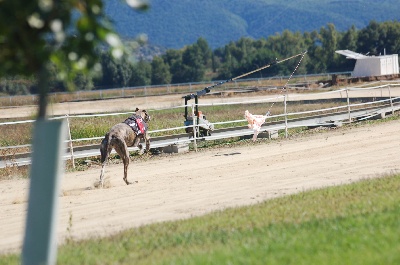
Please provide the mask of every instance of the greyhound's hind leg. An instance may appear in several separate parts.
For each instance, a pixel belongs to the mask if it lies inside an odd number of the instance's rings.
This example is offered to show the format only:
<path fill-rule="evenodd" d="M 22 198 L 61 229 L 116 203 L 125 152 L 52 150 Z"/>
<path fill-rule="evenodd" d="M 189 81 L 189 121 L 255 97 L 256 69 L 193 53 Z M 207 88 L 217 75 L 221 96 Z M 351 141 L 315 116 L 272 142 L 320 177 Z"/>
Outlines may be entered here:
<path fill-rule="evenodd" d="M 103 162 L 102 165 L 100 177 L 99 183 L 102 188 L 104 184 L 104 179 L 105 163 L 107 162 Z"/>
<path fill-rule="evenodd" d="M 115 148 L 117 152 L 120 156 L 123 162 L 124 166 L 124 175 L 123 179 L 127 185 L 131 184 L 127 179 L 128 167 L 130 162 L 130 158 L 128 149 L 126 143 L 123 141 L 118 141 L 118 147 Z"/>
<path fill-rule="evenodd" d="M 132 183 L 127 180 L 128 167 L 130 162 L 130 160 L 129 153 L 126 147 L 125 150 L 125 155 L 122 156 L 122 158 L 124 165 L 124 178 L 123 178 L 125 182 L 128 185 Z"/>
<path fill-rule="evenodd" d="M 104 178 L 105 166 L 108 160 L 109 154 L 111 153 L 111 149 L 108 143 L 108 133 L 104 139 L 103 139 L 100 147 L 101 159 L 102 166 L 101 171 L 99 183 L 102 188 L 104 183 Z"/>

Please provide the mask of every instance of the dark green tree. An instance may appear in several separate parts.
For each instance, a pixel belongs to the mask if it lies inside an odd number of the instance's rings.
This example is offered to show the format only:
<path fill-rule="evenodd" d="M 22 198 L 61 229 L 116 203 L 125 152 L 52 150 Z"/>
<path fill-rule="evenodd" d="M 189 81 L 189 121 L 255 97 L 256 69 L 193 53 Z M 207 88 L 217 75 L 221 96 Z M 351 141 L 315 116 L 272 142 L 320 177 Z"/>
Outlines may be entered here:
<path fill-rule="evenodd" d="M 386 33 L 386 43 L 385 48 L 387 53 L 390 54 L 396 54 L 400 53 L 400 22 L 398 21 L 392 21 L 390 22 L 384 22 L 385 27 L 387 28 Z"/>
<path fill-rule="evenodd" d="M 355 27 L 354 24 L 350 29 L 345 32 L 344 32 L 343 36 L 340 41 L 339 44 L 340 49 L 346 50 L 345 49 L 353 51 L 357 51 L 358 47 L 358 43 L 357 45 L 358 39 L 358 32 Z"/>
<path fill-rule="evenodd" d="M 359 32 L 358 43 L 358 48 L 359 52 L 372 55 L 378 55 L 382 53 L 385 45 L 385 42 L 386 38 L 381 37 L 386 35 L 385 34 L 384 30 L 380 23 L 376 21 L 371 21 L 368 25 L 368 26 L 364 28 Z"/>
<path fill-rule="evenodd" d="M 180 83 L 183 78 L 183 72 L 182 55 L 182 51 L 180 50 L 167 50 L 165 54 L 162 57 L 167 65 L 169 65 L 171 76 L 171 83 Z"/>
<path fill-rule="evenodd" d="M 338 33 L 335 28 L 334 24 L 329 23 L 326 28 L 324 27 L 323 26 L 320 30 L 320 39 L 322 44 L 322 48 L 319 53 L 320 57 L 324 62 L 325 67 L 326 67 L 325 71 L 330 71 L 335 70 L 336 60 L 339 56 L 334 52 L 337 50 L 338 46 Z"/>
<path fill-rule="evenodd" d="M 339 42 L 339 49 L 342 50 L 352 50 L 350 51 L 358 52 L 358 32 L 355 27 L 354 24 L 350 29 L 343 33 L 341 38 Z M 336 69 L 342 71 L 350 71 L 354 70 L 355 60 L 351 60 L 347 59 L 343 56 L 340 56 L 337 61 L 337 64 Z"/>
<path fill-rule="evenodd" d="M 207 40 L 201 37 L 197 40 L 197 41 L 195 45 L 199 48 L 200 51 L 199 51 L 202 55 L 203 63 L 205 67 L 210 67 L 211 65 L 211 61 L 212 49 L 210 48 L 208 43 Z"/>
<path fill-rule="evenodd" d="M 165 63 L 163 59 L 159 57 L 154 57 L 151 64 L 151 84 L 153 85 L 170 84 L 172 79 L 169 67 L 169 65 Z"/>
<path fill-rule="evenodd" d="M 182 55 L 182 78 L 181 82 L 196 82 L 203 81 L 204 76 L 206 68 L 204 64 L 204 57 L 202 51 L 198 45 L 195 44 L 190 46 L 186 47 Z"/>
<path fill-rule="evenodd" d="M 114 77 L 117 76 L 118 68 L 118 67 L 111 54 L 107 53 L 103 53 L 101 56 L 101 64 L 102 74 L 101 81 L 96 85 L 100 86 L 105 87 L 111 88 L 109 87 L 114 87 Z"/>
<path fill-rule="evenodd" d="M 146 86 L 151 85 L 151 74 L 152 72 L 151 67 L 151 63 L 142 60 L 132 66 L 132 72 L 129 81 L 129 86 Z"/>

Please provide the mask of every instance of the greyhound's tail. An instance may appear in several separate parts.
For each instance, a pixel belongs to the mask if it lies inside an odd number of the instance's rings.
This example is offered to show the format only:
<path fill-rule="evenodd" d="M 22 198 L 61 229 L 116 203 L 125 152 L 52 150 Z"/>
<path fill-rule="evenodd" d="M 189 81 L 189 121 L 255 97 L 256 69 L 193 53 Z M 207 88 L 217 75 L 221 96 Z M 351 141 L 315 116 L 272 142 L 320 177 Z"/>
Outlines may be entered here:
<path fill-rule="evenodd" d="M 100 147 L 101 159 L 101 163 L 104 163 L 108 158 L 109 152 L 108 152 L 110 140 L 109 133 L 107 133 L 101 143 Z"/>

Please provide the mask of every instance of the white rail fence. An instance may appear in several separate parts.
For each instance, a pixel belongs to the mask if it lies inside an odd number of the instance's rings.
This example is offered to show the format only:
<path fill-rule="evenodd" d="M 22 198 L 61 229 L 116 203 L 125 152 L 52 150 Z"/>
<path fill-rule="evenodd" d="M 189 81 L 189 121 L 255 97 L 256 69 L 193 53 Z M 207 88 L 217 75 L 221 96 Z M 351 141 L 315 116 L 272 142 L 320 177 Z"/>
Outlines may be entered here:
<path fill-rule="evenodd" d="M 393 114 L 395 110 L 394 105 L 400 98 L 400 84 L 392 83 L 371 87 L 350 87 L 338 90 L 308 94 L 285 94 L 259 100 L 247 100 L 232 102 L 227 102 L 207 104 L 197 104 L 200 106 L 239 105 L 237 104 L 245 105 L 259 103 L 272 103 L 272 107 L 275 102 L 283 102 L 284 106 L 284 113 L 276 115 L 269 116 L 266 122 L 273 118 L 277 119 L 283 117 L 285 118 L 285 126 L 278 126 L 273 129 L 280 130 L 285 130 L 286 137 L 288 129 L 296 126 L 289 126 L 287 122 L 288 116 L 293 117 L 303 115 L 309 115 L 319 113 L 327 113 L 330 111 L 347 110 L 349 119 L 347 120 L 351 123 L 351 110 L 356 107 L 369 106 L 377 104 L 390 104 Z M 65 142 L 68 144 L 70 152 L 69 157 L 74 168 L 76 155 L 74 155 L 74 143 L 85 141 L 101 140 L 104 136 L 85 138 L 72 139 L 71 135 L 70 120 L 75 119 L 91 117 L 98 117 L 124 115 L 130 115 L 134 112 L 119 112 L 117 113 L 109 113 L 74 115 L 68 115 L 50 118 L 53 119 L 66 119 L 68 126 L 68 133 L 69 139 Z M 287 106 L 288 102 L 294 102 L 302 100 L 303 97 L 307 100 L 328 99 L 347 99 L 345 105 L 313 110 L 294 112 L 287 112 Z M 150 135 L 155 133 L 173 131 L 184 129 L 191 127 L 195 131 L 200 126 L 194 123 L 192 126 L 184 126 L 161 129 L 153 130 L 149 131 Z M 350 98 L 387 98 L 379 100 L 361 103 L 356 103 L 350 104 Z M 185 105 L 168 108 L 148 110 L 149 112 L 156 111 L 189 107 L 194 115 L 195 104 L 186 106 Z M 187 139 L 182 139 L 164 143 L 166 145 L 171 144 L 177 144 L 181 142 L 193 141 L 195 148 L 197 139 L 195 134 L 193 138 Z M 0 151 L 12 149 L 30 148 L 31 144 L 23 144 L 25 145 L 9 146 L 0 147 Z M 247 122 L 244 119 L 237 120 L 213 122 L 214 125 L 233 124 Z M 0 123 L 0 128 L 2 126 L 16 124 L 32 123 L 36 120 L 23 120 L 25 121 L 6 122 Z M 225 137 L 227 138 L 236 136 L 234 132 L 227 132 Z M 310 124 L 307 126 L 314 126 L 318 124 Z M 391 92 L 396 88 L 396 93 Z M 213 140 L 212 135 L 208 139 Z M 397 94 L 397 96 L 392 95 Z"/>

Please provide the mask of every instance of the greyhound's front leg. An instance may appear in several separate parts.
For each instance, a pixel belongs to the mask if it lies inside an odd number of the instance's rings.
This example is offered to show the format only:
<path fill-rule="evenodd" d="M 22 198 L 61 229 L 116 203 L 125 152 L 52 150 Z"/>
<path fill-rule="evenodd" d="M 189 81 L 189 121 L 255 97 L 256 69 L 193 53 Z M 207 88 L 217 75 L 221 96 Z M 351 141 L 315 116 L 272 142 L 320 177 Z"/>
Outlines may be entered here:
<path fill-rule="evenodd" d="M 149 152 L 150 150 L 150 135 L 146 133 L 145 137 L 146 147 L 146 152 Z"/>
<path fill-rule="evenodd" d="M 100 179 L 99 183 L 102 188 L 104 184 L 104 177 L 105 165 L 106 161 L 102 163 L 101 173 L 100 175 Z"/>

